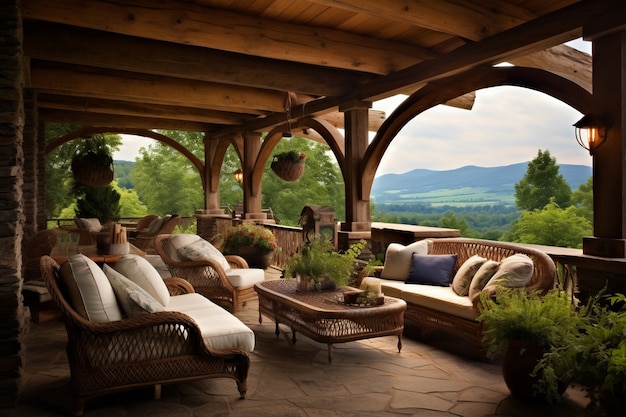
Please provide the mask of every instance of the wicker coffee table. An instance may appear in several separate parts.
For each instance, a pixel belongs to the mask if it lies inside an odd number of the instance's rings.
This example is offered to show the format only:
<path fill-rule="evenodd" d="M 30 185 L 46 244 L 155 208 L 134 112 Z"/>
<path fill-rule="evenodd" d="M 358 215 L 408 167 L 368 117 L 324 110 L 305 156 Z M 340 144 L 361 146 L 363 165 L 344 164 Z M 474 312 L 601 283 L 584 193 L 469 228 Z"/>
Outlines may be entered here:
<path fill-rule="evenodd" d="M 407 304 L 403 300 L 387 296 L 383 305 L 362 307 L 350 305 L 340 302 L 343 292 L 355 288 L 346 288 L 327 291 L 310 291 L 302 292 L 296 291 L 296 280 L 279 279 L 257 283 L 255 287 L 259 301 L 259 320 L 261 324 L 263 314 L 273 319 L 276 324 L 276 335 L 280 335 L 279 322 L 290 326 L 292 331 L 292 343 L 296 343 L 296 331 L 316 341 L 328 344 L 328 360 L 332 363 L 332 344 L 383 336 L 397 335 L 399 353 L 402 346 L 401 339 L 404 326 L 404 313 Z"/>

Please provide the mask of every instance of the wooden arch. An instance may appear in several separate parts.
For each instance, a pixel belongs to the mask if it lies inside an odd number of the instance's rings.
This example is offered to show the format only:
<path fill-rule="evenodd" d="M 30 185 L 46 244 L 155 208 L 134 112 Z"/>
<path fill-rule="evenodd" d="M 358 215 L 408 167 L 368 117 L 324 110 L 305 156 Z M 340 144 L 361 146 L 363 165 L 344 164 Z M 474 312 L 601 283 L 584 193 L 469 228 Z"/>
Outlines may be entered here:
<path fill-rule="evenodd" d="M 94 134 L 114 133 L 119 134 L 128 134 L 146 137 L 159 141 L 171 147 L 179 152 L 189 160 L 198 171 L 202 180 L 203 187 L 206 191 L 206 186 L 204 172 L 204 163 L 183 146 L 169 137 L 147 129 L 118 128 L 102 127 L 97 127 L 91 126 L 81 128 L 60 137 L 48 144 L 45 149 L 46 155 L 63 144 L 82 137 Z"/>
<path fill-rule="evenodd" d="M 336 158 L 343 175 L 345 163 L 345 154 L 344 139 L 338 129 L 326 120 L 312 117 L 308 117 L 297 120 L 295 126 L 302 128 L 311 128 L 320 134 L 329 146 Z M 252 195 L 257 197 L 260 190 L 265 166 L 269 159 L 273 150 L 282 137 L 282 134 L 288 127 L 286 123 L 275 127 L 267 134 L 262 144 L 253 169 L 252 178 Z"/>
<path fill-rule="evenodd" d="M 539 69 L 523 67 L 490 67 L 477 68 L 464 74 L 430 83 L 426 86 L 407 98 L 385 121 L 370 144 L 364 156 L 361 174 L 361 200 L 369 200 L 375 174 L 383 155 L 393 139 L 409 121 L 424 111 L 452 99 L 467 93 L 485 88 L 505 85 L 525 87 L 545 93 L 569 105 L 584 114 L 592 111 L 592 94 L 576 83 L 550 72 Z"/>

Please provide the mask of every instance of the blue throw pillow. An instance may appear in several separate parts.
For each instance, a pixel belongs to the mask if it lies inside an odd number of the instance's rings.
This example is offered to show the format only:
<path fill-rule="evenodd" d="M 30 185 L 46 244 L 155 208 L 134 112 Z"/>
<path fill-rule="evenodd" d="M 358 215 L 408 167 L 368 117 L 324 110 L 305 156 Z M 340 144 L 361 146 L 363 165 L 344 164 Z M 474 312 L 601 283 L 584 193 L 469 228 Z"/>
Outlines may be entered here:
<path fill-rule="evenodd" d="M 443 255 L 421 255 L 413 252 L 412 257 L 412 262 L 410 271 L 406 281 L 407 284 L 420 284 L 442 286 L 449 286 L 457 258 L 457 254 Z"/>

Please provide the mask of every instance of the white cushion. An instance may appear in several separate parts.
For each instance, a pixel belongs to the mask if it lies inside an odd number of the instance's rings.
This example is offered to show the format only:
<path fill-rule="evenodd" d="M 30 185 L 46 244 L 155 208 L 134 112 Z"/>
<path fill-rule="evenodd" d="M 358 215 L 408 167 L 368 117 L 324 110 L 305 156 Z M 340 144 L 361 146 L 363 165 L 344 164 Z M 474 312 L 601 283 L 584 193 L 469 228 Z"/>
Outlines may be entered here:
<path fill-rule="evenodd" d="M 469 293 L 469 289 L 472 279 L 481 266 L 488 260 L 478 255 L 473 255 L 460 266 L 453 279 L 452 284 L 452 288 L 459 296 L 467 296 Z"/>
<path fill-rule="evenodd" d="M 402 298 L 402 291 L 406 286 L 411 284 L 407 284 L 403 281 L 395 280 L 389 280 L 381 279 L 381 289 L 384 295 L 393 297 L 398 298 Z"/>
<path fill-rule="evenodd" d="M 482 264 L 472 279 L 469 289 L 469 297 L 472 302 L 477 296 L 478 296 L 485 286 L 497 271 L 500 264 L 501 263 L 496 261 L 488 260 Z"/>
<path fill-rule="evenodd" d="M 407 246 L 397 243 L 392 243 L 387 247 L 383 270 L 381 273 L 381 278 L 405 281 L 410 271 L 413 253 L 424 255 L 428 254 L 431 244 L 431 240 L 422 240 L 412 243 Z"/>
<path fill-rule="evenodd" d="M 141 230 L 142 235 L 152 235 L 159 231 L 163 223 L 163 218 L 159 217 L 157 217 L 150 222 L 147 227 Z"/>
<path fill-rule="evenodd" d="M 149 261 L 139 255 L 131 254 L 127 254 L 115 263 L 114 269 L 135 283 L 153 297 L 164 306 L 168 305 L 170 298 L 170 294 L 160 274 Z"/>
<path fill-rule="evenodd" d="M 118 305 L 114 291 L 105 274 L 96 263 L 84 255 L 77 254 L 70 257 L 61 267 L 61 275 L 69 293 L 69 297 L 72 305 L 77 312 L 84 317 L 94 322 L 106 322 L 122 320 L 122 313 Z"/>
<path fill-rule="evenodd" d="M 264 270 L 257 268 L 230 268 L 226 273 L 227 279 L 235 288 L 240 287 L 244 287 L 254 285 L 255 283 L 264 281 L 265 277 Z"/>
<path fill-rule="evenodd" d="M 196 322 L 201 332 L 204 341 L 207 346 L 212 349 L 238 349 L 247 352 L 253 352 L 255 345 L 255 336 L 252 330 L 243 323 L 236 317 L 224 309 L 197 293 L 171 296 L 171 303 L 165 307 L 166 311 L 177 311 L 186 314 Z"/>
<path fill-rule="evenodd" d="M 406 284 L 402 293 L 402 299 L 409 303 L 433 309 L 466 319 L 473 320 L 477 318 L 479 313 L 474 309 L 470 298 L 457 295 L 451 287 L 438 286 L 418 284 Z"/>
<path fill-rule="evenodd" d="M 118 302 L 125 314 L 129 317 L 133 317 L 140 314 L 159 312 L 164 310 L 163 306 L 153 297 L 139 286 L 109 266 L 105 264 L 103 270 L 108 279 L 116 295 Z"/>
<path fill-rule="evenodd" d="M 484 287 L 498 286 L 496 285 L 512 288 L 516 288 L 523 287 L 531 281 L 534 268 L 534 264 L 531 258 L 524 254 L 515 254 L 502 260 L 497 270 L 493 276 Z"/>
<path fill-rule="evenodd" d="M 89 232 L 99 232 L 103 229 L 101 223 L 98 218 L 75 218 L 75 222 L 78 228 L 87 230 Z"/>
<path fill-rule="evenodd" d="M 181 258 L 193 261 L 207 261 L 212 260 L 218 263 L 224 271 L 228 271 L 230 267 L 229 263 L 222 253 L 209 242 L 199 237 L 196 241 L 189 244 L 178 249 L 178 253 Z"/>

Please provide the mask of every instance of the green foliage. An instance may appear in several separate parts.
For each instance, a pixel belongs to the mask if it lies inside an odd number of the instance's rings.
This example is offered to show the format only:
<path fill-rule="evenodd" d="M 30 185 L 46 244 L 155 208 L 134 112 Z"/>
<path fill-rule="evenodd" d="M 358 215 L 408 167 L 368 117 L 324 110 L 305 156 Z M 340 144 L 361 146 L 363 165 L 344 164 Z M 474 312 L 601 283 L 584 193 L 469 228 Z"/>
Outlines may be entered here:
<path fill-rule="evenodd" d="M 556 159 L 551 157 L 549 150 L 543 152 L 539 150 L 536 158 L 529 162 L 527 171 L 524 177 L 515 186 L 515 198 L 517 207 L 521 209 L 530 211 L 543 208 L 553 199 L 561 207 L 567 207 L 570 205 L 571 189 L 569 185 L 561 174 L 559 174 L 559 168 L 556 163 Z"/>
<path fill-rule="evenodd" d="M 541 210 L 526 211 L 521 214 L 519 219 L 513 225 L 512 231 L 503 238 L 507 241 L 529 243 L 553 246 L 579 248 L 582 246 L 582 236 L 593 234 L 591 224 L 586 218 L 578 216 L 577 209 L 573 206 L 563 209 L 559 208 L 555 202 L 552 201 Z"/>
<path fill-rule="evenodd" d="M 121 188 L 131 189 L 135 188 L 132 181 L 131 174 L 134 168 L 135 162 L 127 161 L 114 161 L 114 165 L 115 177 L 118 184 Z"/>
<path fill-rule="evenodd" d="M 575 206 L 577 210 L 577 214 L 582 217 L 586 218 L 591 224 L 593 220 L 593 177 L 589 177 L 588 181 L 585 183 L 580 185 L 578 190 L 573 191 L 572 196 L 572 202 Z"/>
<path fill-rule="evenodd" d="M 624 397 L 626 385 L 626 297 L 620 293 L 609 298 L 609 305 L 599 303 L 600 297 L 596 297 L 579 312 L 580 320 L 576 321 L 577 326 L 568 334 L 568 338 L 563 343 L 553 345 L 549 353 L 545 355 L 535 370 L 542 371 L 543 376 L 540 382 L 540 388 L 554 398 L 558 398 L 558 381 L 565 381 L 585 387 L 588 391 L 591 401 L 588 407 L 591 415 L 604 415 L 606 405 L 604 401 L 611 396 Z"/>
<path fill-rule="evenodd" d="M 80 187 L 81 195 L 76 202 L 76 216 L 86 218 L 98 218 L 102 224 L 119 219 L 120 205 L 119 206 L 120 195 L 111 185 L 102 187 Z"/>
<path fill-rule="evenodd" d="M 562 345 L 576 325 L 578 317 L 574 308 L 571 295 L 559 289 L 554 289 L 544 294 L 534 291 L 529 292 L 518 289 L 507 289 L 503 288 L 498 291 L 495 299 L 481 299 L 480 314 L 477 320 L 485 325 L 483 333 L 484 340 L 488 347 L 487 356 L 493 358 L 498 357 L 503 354 L 510 339 L 519 339 L 537 347 L 549 350 L 551 346 L 558 346 Z"/>
<path fill-rule="evenodd" d="M 265 252 L 279 250 L 278 244 L 277 240 L 272 231 L 262 226 L 249 222 L 244 222 L 239 225 L 230 228 L 224 241 L 223 246 L 225 252 L 231 254 L 237 254 L 240 247 L 245 246 L 253 246 Z"/>
<path fill-rule="evenodd" d="M 320 277 L 328 277 L 337 285 L 345 285 L 350 278 L 356 258 L 360 255 L 361 251 L 358 247 L 353 245 L 343 254 L 334 251 L 332 243 L 328 240 L 320 236 L 317 236 L 303 247 L 301 252 L 294 255 L 289 263 L 285 268 L 284 277 L 294 277 L 298 275 L 312 279 L 318 286 Z"/>
<path fill-rule="evenodd" d="M 306 158 L 306 154 L 293 150 L 289 150 L 289 151 L 273 154 L 273 159 L 277 161 L 288 161 L 296 163 L 302 161 Z"/>
<path fill-rule="evenodd" d="M 141 203 L 137 194 L 134 190 L 130 189 L 122 188 L 118 187 L 115 182 L 111 184 L 115 190 L 120 194 L 120 210 L 119 215 L 124 218 L 129 217 L 142 217 L 148 215 L 148 210 L 146 206 Z"/>

